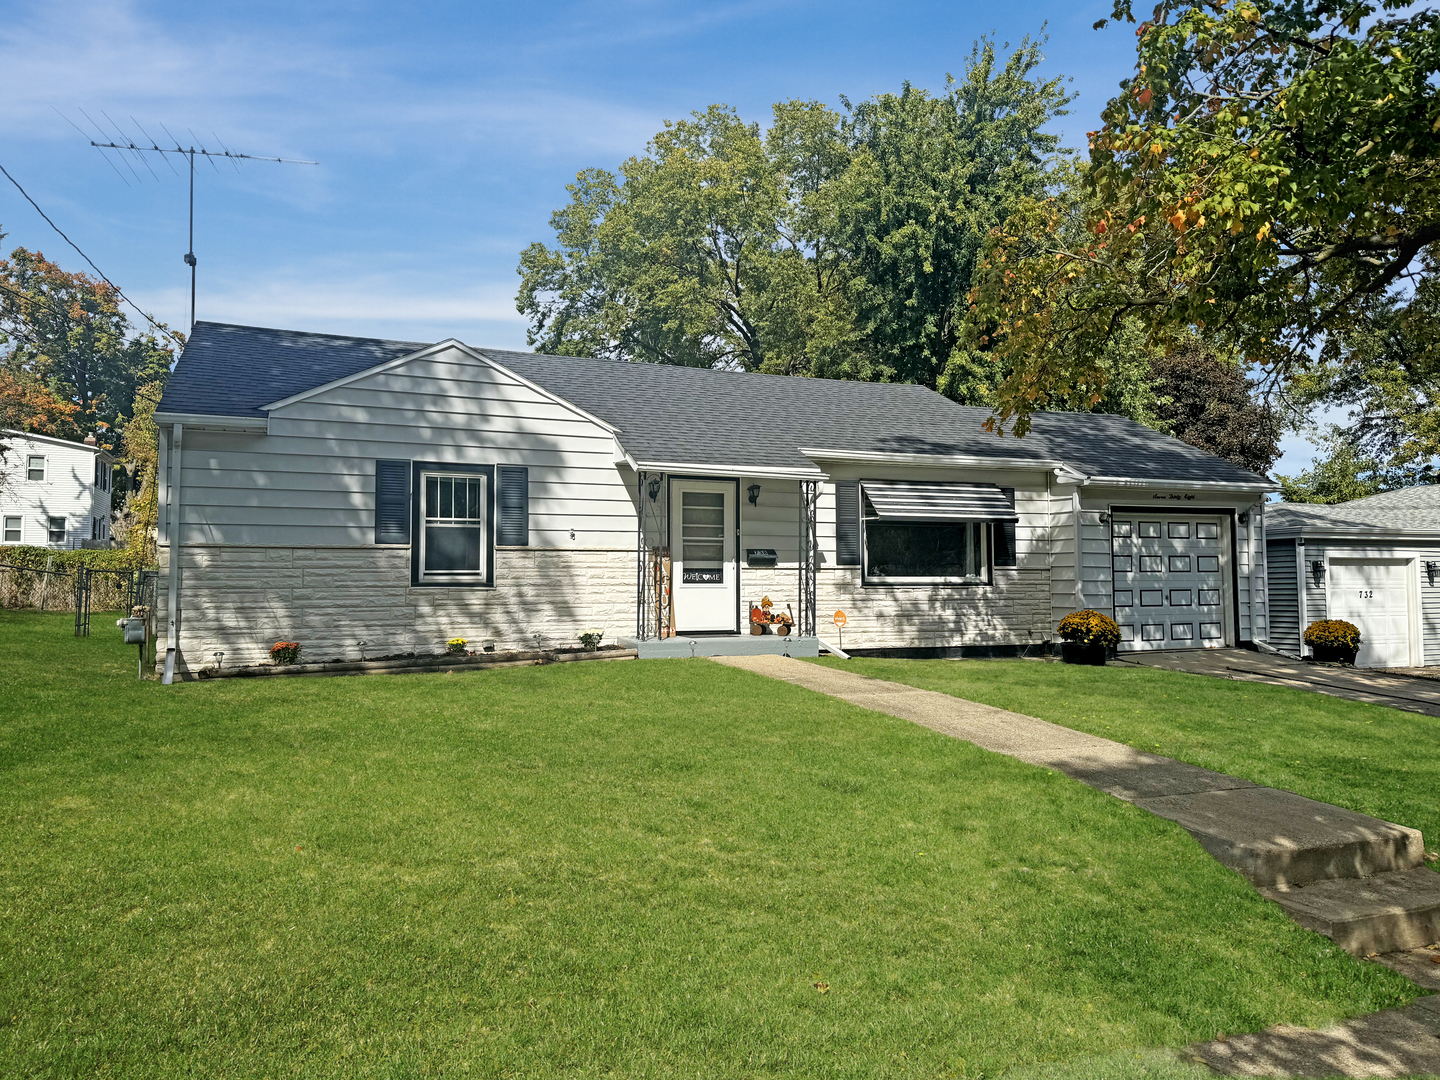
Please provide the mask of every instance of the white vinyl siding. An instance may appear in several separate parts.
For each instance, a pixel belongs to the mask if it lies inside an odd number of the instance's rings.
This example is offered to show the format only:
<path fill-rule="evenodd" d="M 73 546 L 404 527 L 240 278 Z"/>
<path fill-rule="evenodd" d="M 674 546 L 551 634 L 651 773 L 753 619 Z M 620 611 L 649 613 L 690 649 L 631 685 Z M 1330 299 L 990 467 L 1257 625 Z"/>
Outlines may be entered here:
<path fill-rule="evenodd" d="M 187 425 L 184 436 L 182 517 L 184 544 L 349 546 L 374 544 L 375 460 L 392 459 L 475 465 L 523 464 L 529 468 L 530 547 L 572 549 L 634 549 L 636 524 L 633 501 L 615 464 L 612 433 L 519 381 L 455 349 L 375 373 L 271 413 L 268 434 L 212 431 Z"/>
<path fill-rule="evenodd" d="M 96 487 L 97 474 L 108 478 L 109 460 L 96 448 L 49 437 L 8 431 L 0 432 L 0 443 L 6 448 L 0 455 L 0 468 L 4 473 L 4 483 L 0 485 L 0 517 L 21 519 L 21 541 L 4 539 L 0 542 L 64 548 L 91 539 L 93 518 L 101 518 L 108 536 L 109 494 Z M 64 534 L 57 542 L 50 539 L 51 518 L 65 519 Z M 43 479 L 30 479 L 32 462 Z"/>

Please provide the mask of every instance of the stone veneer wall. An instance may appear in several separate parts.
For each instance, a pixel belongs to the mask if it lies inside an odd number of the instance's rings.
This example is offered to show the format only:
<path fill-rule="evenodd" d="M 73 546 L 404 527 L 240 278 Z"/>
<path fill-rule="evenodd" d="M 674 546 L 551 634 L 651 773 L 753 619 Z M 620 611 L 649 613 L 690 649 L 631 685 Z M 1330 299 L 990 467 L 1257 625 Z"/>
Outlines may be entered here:
<path fill-rule="evenodd" d="M 951 647 L 961 645 L 1038 645 L 1052 638 L 1050 575 L 1048 569 L 996 570 L 993 587 L 861 587 L 859 568 L 844 567 L 821 570 L 817 584 L 818 627 L 821 638 L 836 640 L 832 617 L 836 609 L 845 611 L 844 647 L 858 649 Z"/>
<path fill-rule="evenodd" d="M 606 644 L 634 633 L 636 557 L 632 550 L 497 549 L 495 588 L 411 587 L 408 548 L 196 546 L 181 550 L 180 672 L 212 666 L 214 652 L 223 650 L 225 666 L 268 661 L 270 646 L 280 639 L 301 642 L 306 660 L 358 659 L 362 639 L 369 657 L 409 652 L 438 653 L 450 637 L 466 637 L 474 646 L 493 640 L 497 649 L 577 645 L 579 632 L 593 627 L 604 631 Z M 161 639 L 156 663 L 163 662 L 169 564 L 163 548 L 157 611 Z"/>

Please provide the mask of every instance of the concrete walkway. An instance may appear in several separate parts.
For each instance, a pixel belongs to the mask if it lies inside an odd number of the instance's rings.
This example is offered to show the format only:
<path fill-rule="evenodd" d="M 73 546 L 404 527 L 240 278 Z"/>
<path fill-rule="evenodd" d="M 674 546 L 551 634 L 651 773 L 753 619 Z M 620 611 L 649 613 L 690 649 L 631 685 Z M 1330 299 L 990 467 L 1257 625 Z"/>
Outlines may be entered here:
<path fill-rule="evenodd" d="M 1413 669 L 1430 674 L 1413 674 L 1404 670 L 1359 669 L 1310 663 L 1293 658 L 1239 649 L 1202 649 L 1123 654 L 1116 663 L 1156 667 L 1176 671 L 1289 687 L 1440 717 L 1440 672 L 1435 669 Z"/>
<path fill-rule="evenodd" d="M 1428 945 L 1440 939 L 1440 876 L 1422 867 L 1423 837 L 1415 830 L 1197 767 L 1031 717 L 951 696 L 780 656 L 714 657 L 716 662 L 757 673 L 912 722 L 1032 764 L 1050 768 L 1182 825 L 1216 859 L 1237 871 L 1303 925 L 1329 935 L 1350 951 L 1363 956 L 1386 950 L 1382 961 L 1433 989 L 1440 989 L 1440 979 L 1430 982 Z M 1190 1048 L 1196 1057 L 1227 1075 L 1397 1077 L 1440 1073 L 1440 998 L 1431 997 L 1410 1006 L 1354 1020 L 1325 1031 L 1285 1027 Z"/>

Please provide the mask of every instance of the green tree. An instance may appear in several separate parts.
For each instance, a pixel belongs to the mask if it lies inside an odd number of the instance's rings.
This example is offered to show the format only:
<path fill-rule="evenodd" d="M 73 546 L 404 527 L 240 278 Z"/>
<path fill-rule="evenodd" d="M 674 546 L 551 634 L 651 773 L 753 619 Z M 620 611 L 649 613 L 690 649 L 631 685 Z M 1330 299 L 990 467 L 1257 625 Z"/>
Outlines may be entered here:
<path fill-rule="evenodd" d="M 1311 468 L 1295 476 L 1278 475 L 1283 501 L 1296 503 L 1334 504 L 1378 493 L 1403 484 L 1388 482 L 1377 461 L 1364 456 L 1347 440 L 1332 437 L 1328 442 L 1329 454 L 1313 463 Z"/>
<path fill-rule="evenodd" d="M 1434 478 L 1440 453 L 1440 282 L 1427 278 L 1405 303 L 1387 296 L 1374 303 L 1363 320 L 1343 334 L 1331 337 L 1320 364 L 1298 376 L 1292 388 L 1301 407 L 1348 408 L 1351 422 L 1338 428 L 1338 435 L 1363 456 L 1392 472 L 1409 472 L 1419 479 Z"/>
<path fill-rule="evenodd" d="M 960 334 L 975 258 L 988 232 L 1024 194 L 1040 192 L 1056 140 L 1040 130 L 1068 102 L 1059 80 L 1038 80 L 1039 45 L 1027 40 L 1001 64 L 990 42 L 978 44 L 961 79 L 937 97 L 911 87 L 836 111 L 812 100 L 778 103 L 766 133 L 722 105 L 668 126 L 618 171 L 586 170 L 570 188 L 570 203 L 551 217 L 559 247 L 533 244 L 521 254 L 518 308 L 530 322 L 529 341 L 541 351 L 773 372 L 924 383 L 964 400 L 982 400 L 999 381 L 999 370 L 982 349 L 963 342 Z"/>
<path fill-rule="evenodd" d="M 1104 345 L 1127 317 L 1140 319 L 1152 345 L 1163 349 L 1199 328 L 1236 344 L 1248 367 L 1263 365 L 1282 375 L 1303 369 L 1328 338 L 1358 324 L 1373 298 L 1432 275 L 1440 216 L 1440 14 L 1393 0 L 1340 3 L 1336 0 L 1183 0 L 1162 4 L 1137 28 L 1137 69 L 1104 111 L 1102 127 L 1090 134 L 1089 200 L 1062 194 L 1031 202 L 993 235 L 980 272 L 971 332 L 1004 355 L 1011 369 L 999 396 L 998 419 L 1024 431 L 1026 416 L 1036 408 L 1083 405 L 1102 392 Z M 1114 17 L 1132 20 L 1130 0 L 1116 0 Z M 1078 217 L 1083 230 L 1063 227 Z"/>
<path fill-rule="evenodd" d="M 948 80 L 946 94 L 936 97 L 907 84 L 900 94 L 881 94 L 850 109 L 844 132 L 854 158 L 837 182 L 837 239 L 853 265 L 858 325 L 868 344 L 861 365 L 826 374 L 874 380 L 912 382 L 940 388 L 960 401 L 983 401 L 1000 379 L 994 358 L 967 342 L 964 332 L 974 269 L 987 235 L 1010 216 L 1022 199 L 1042 194 L 1047 184 L 1046 162 L 1059 150 L 1058 140 L 1042 130 L 1052 118 L 1066 114 L 1068 98 L 1061 79 L 1037 79 L 1034 72 L 1043 60 L 1038 42 L 1027 39 L 999 65 L 992 41 L 977 42 L 960 80 Z"/>

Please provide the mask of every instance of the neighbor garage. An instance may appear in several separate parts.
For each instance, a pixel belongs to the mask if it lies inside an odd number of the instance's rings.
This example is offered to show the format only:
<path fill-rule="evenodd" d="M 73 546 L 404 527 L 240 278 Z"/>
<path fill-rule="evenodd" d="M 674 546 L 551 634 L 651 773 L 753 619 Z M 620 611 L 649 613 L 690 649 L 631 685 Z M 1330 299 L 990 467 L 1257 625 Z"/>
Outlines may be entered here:
<path fill-rule="evenodd" d="M 1288 653 L 1305 655 L 1302 638 L 1304 627 L 1320 619 L 1343 619 L 1359 627 L 1362 639 L 1356 666 L 1379 668 L 1401 668 L 1440 664 L 1440 487 L 1425 484 L 1335 505 L 1279 503 L 1269 509 L 1266 538 L 1268 583 L 1272 616 L 1269 644 Z"/>

